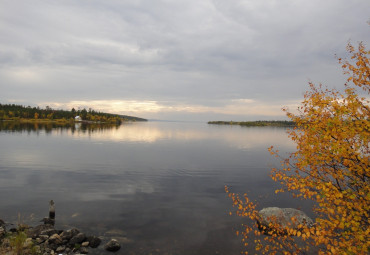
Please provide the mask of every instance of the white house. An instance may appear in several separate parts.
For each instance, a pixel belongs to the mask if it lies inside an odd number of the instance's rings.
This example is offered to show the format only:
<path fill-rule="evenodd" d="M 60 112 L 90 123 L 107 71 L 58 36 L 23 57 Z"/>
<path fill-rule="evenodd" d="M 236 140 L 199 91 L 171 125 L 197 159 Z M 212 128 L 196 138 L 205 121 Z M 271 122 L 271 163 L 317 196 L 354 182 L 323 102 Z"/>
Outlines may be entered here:
<path fill-rule="evenodd" d="M 75 121 L 82 121 L 82 118 L 80 116 L 76 116 L 75 119 Z"/>

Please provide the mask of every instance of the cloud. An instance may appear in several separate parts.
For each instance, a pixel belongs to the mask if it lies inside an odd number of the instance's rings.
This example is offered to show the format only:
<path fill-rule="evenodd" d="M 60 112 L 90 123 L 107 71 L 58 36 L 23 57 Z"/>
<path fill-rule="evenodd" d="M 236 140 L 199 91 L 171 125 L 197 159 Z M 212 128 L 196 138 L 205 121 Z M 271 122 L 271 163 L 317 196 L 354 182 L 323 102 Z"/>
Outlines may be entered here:
<path fill-rule="evenodd" d="M 370 42 L 368 19 L 369 1 L 363 0 L 350 1 L 338 0 L 318 1 L 265 0 L 259 1 L 244 0 L 166 1 L 104 1 L 100 0 L 84 1 L 29 1 L 3 1 L 0 13 L 0 63 L 1 89 L 0 102 L 7 102 L 11 100 L 22 101 L 26 104 L 40 104 L 47 101 L 58 103 L 77 101 L 96 102 L 131 102 L 125 105 L 130 112 L 137 112 L 145 107 L 153 109 L 151 113 L 169 112 L 208 113 L 221 113 L 239 115 L 241 111 L 250 113 L 277 114 L 273 109 L 279 109 L 288 102 L 300 99 L 307 88 L 307 81 L 321 82 L 330 86 L 341 86 L 343 82 L 342 73 L 334 55 L 346 56 L 345 49 L 348 39 L 355 43 L 359 41 Z M 258 106 L 243 107 L 235 101 L 241 98 L 254 99 Z M 104 106 L 109 110 L 120 107 Z"/>
<path fill-rule="evenodd" d="M 10 80 L 12 80 L 17 83 L 24 84 L 35 83 L 42 82 L 43 79 L 39 72 L 33 68 L 16 68 L 9 70 L 9 72 L 7 74 L 7 78 Z"/>
<path fill-rule="evenodd" d="M 105 100 L 83 101 L 72 101 L 64 103 L 46 102 L 40 104 L 44 107 L 48 106 L 55 109 L 76 109 L 91 108 L 98 111 L 146 117 L 147 118 L 155 118 L 160 112 L 162 116 L 170 116 L 173 114 L 177 114 L 177 120 L 181 120 L 179 116 L 192 114 L 195 115 L 203 115 L 210 114 L 213 116 L 219 116 L 237 119 L 246 118 L 246 116 L 252 116 L 252 118 L 258 116 L 264 116 L 265 120 L 267 118 L 283 119 L 286 114 L 282 111 L 282 107 L 287 107 L 292 111 L 296 110 L 300 102 L 296 101 L 285 102 L 285 104 L 279 103 L 266 105 L 263 101 L 259 101 L 252 99 L 235 99 L 227 101 L 223 100 L 219 102 L 214 102 L 214 106 L 210 106 L 198 104 L 185 104 L 177 102 L 146 101 L 120 100 Z"/>

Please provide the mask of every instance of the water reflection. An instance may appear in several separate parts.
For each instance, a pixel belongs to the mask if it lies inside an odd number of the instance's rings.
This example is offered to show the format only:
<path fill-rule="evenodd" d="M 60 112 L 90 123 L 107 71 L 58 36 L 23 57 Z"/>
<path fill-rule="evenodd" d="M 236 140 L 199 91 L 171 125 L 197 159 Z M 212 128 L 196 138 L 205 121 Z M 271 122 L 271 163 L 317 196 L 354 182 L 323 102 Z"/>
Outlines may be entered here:
<path fill-rule="evenodd" d="M 153 143 L 163 140 L 177 140 L 181 141 L 202 140 L 223 140 L 233 147 L 246 150 L 256 148 L 256 147 L 273 145 L 272 142 L 288 146 L 293 145 L 290 139 L 287 139 L 287 134 L 281 131 L 285 128 L 278 127 L 274 128 L 270 127 L 250 127 L 228 126 L 202 125 L 200 129 L 198 124 L 180 123 L 149 123 L 145 122 L 133 123 L 125 123 L 121 125 L 90 123 L 92 124 L 82 123 L 58 123 L 54 122 L 42 123 L 26 123 L 7 121 L 0 121 L 0 132 L 23 132 L 40 134 L 40 132 L 51 133 L 62 135 L 72 136 L 77 139 L 91 139 L 95 141 L 128 142 L 134 142 Z"/>
<path fill-rule="evenodd" d="M 25 132 L 30 133 L 38 133 L 43 132 L 47 133 L 68 131 L 72 134 L 76 133 L 90 134 L 93 132 L 95 132 L 117 128 L 120 126 L 115 124 L 97 123 L 85 123 L 63 122 L 49 122 L 51 121 L 43 122 L 31 122 L 9 121 L 0 121 L 0 132 L 17 132 L 21 133 Z"/>
<path fill-rule="evenodd" d="M 240 225 L 240 220 L 228 216 L 231 204 L 224 192 L 224 185 L 230 185 L 235 192 L 248 191 L 254 199 L 262 195 L 261 206 L 295 207 L 298 203 L 274 194 L 275 185 L 268 176 L 273 159 L 265 148 L 275 144 L 279 149 L 289 151 L 293 146 L 282 128 L 261 128 L 221 127 L 198 123 L 163 123 L 159 122 L 137 123 L 126 123 L 120 126 L 94 125 L 82 125 L 29 124 L 5 123 L 0 123 L 0 205 L 1 217 L 16 221 L 18 211 L 26 215 L 34 214 L 37 219 L 43 218 L 48 209 L 47 202 L 52 198 L 57 204 L 57 226 L 63 228 L 73 226 L 80 228 L 85 232 L 107 237 L 121 238 L 126 247 L 116 254 L 216 254 L 239 254 L 241 248 L 238 240 L 234 235 L 233 227 Z M 104 251 L 98 249 L 89 254 L 96 254 Z"/>

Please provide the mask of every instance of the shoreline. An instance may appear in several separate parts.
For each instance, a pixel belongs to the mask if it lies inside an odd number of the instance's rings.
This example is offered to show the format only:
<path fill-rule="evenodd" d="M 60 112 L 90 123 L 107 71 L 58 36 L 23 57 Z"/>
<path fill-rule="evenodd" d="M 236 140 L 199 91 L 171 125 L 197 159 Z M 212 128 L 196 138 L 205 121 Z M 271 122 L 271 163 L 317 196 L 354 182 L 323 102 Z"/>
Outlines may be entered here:
<path fill-rule="evenodd" d="M 77 121 L 73 119 L 32 119 L 20 118 L 18 119 L 0 119 L 0 122 L 12 122 L 25 123 L 29 123 L 34 124 L 32 123 L 43 124 L 76 124 L 80 123 L 89 124 L 115 124 L 119 125 L 123 123 L 136 122 L 136 121 L 129 120 L 125 120 L 123 119 L 120 123 L 114 122 L 116 121 L 110 122 L 95 121 L 85 120 Z"/>
<path fill-rule="evenodd" d="M 242 122 L 234 121 L 210 121 L 206 123 L 212 125 L 236 125 L 248 127 L 294 127 L 295 125 L 295 123 L 291 121 L 240 121 Z"/>
<path fill-rule="evenodd" d="M 83 233 L 78 229 L 74 227 L 66 230 L 55 228 L 55 205 L 53 199 L 49 203 L 49 216 L 40 221 L 44 223 L 33 227 L 27 224 L 19 222 L 13 227 L 14 224 L 4 222 L 4 220 L 0 219 L 0 253 L 10 255 L 16 254 L 31 255 L 41 254 L 46 255 L 50 255 L 61 254 L 65 255 L 88 254 L 91 248 L 92 249 L 98 248 L 101 244 L 104 237 L 100 237 L 93 235 L 87 235 Z M 104 250 L 108 252 L 113 252 L 117 251 L 122 247 L 116 239 L 112 238 L 104 244 Z M 7 226 L 11 226 L 9 230 Z"/>

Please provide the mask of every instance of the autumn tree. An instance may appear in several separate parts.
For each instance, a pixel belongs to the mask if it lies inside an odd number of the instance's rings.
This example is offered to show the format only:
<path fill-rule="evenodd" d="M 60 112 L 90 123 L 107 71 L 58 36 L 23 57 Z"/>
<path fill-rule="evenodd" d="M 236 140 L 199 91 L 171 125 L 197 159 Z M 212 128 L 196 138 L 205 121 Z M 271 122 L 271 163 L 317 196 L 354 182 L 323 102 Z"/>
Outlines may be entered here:
<path fill-rule="evenodd" d="M 346 47 L 352 58 L 348 59 L 338 59 L 344 70 L 344 74 L 349 76 L 342 92 L 334 89 L 328 89 L 321 85 L 316 86 L 310 82 L 310 90 L 305 93 L 303 101 L 298 109 L 298 114 L 293 113 L 286 109 L 287 116 L 296 123 L 296 128 L 288 130 L 289 136 L 297 144 L 297 151 L 293 153 L 287 158 L 282 158 L 282 167 L 272 169 L 271 178 L 283 186 L 275 192 L 291 192 L 294 197 L 313 200 L 315 204 L 314 211 L 316 217 L 314 226 L 301 226 L 298 230 L 292 228 L 271 232 L 266 237 L 261 234 L 256 223 L 247 224 L 243 228 L 243 242 L 248 243 L 252 236 L 256 249 L 263 253 L 275 253 L 298 254 L 304 253 L 313 249 L 322 254 L 370 254 L 370 248 L 370 166 L 369 162 L 370 120 L 369 96 L 370 92 L 370 75 L 369 52 L 361 42 L 357 49 L 350 44 Z M 255 222 L 259 217 L 256 204 L 248 199 L 247 195 L 243 196 L 226 191 L 233 200 L 237 215 L 251 219 Z M 269 151 L 275 156 L 280 157 L 277 151 L 272 146 Z M 275 229 L 279 229 L 279 224 L 273 224 Z"/>

